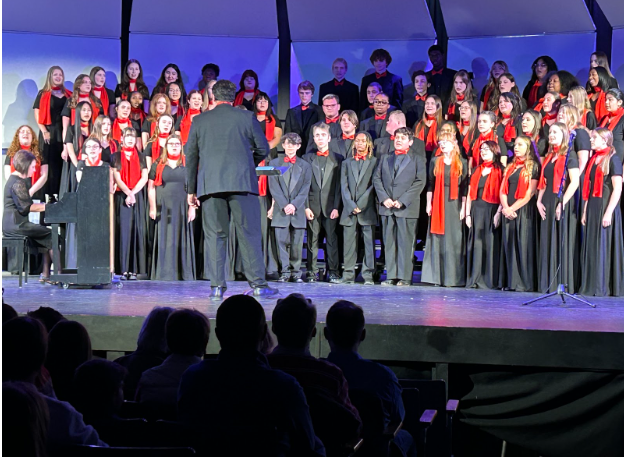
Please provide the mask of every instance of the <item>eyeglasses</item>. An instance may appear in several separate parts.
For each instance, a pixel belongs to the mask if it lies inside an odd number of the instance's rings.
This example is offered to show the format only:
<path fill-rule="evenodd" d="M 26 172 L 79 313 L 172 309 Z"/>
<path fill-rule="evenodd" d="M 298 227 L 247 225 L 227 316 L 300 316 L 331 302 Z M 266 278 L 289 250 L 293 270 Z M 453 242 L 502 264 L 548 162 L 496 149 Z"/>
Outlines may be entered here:
<path fill-rule="evenodd" d="M 458 108 L 461 110 L 469 110 L 472 108 L 469 106 L 463 106 L 463 105 Z"/>
<path fill-rule="evenodd" d="M 373 104 L 384 105 L 390 104 L 389 103 L 389 101 L 383 101 L 375 100 L 374 99 Z"/>
<path fill-rule="evenodd" d="M 168 146 L 178 147 L 181 146 L 181 143 L 177 142 L 168 142 L 167 145 Z"/>
<path fill-rule="evenodd" d="M 85 146 L 85 149 L 88 150 L 96 150 L 100 148 L 100 146 L 96 144 L 92 145 L 89 145 Z"/>

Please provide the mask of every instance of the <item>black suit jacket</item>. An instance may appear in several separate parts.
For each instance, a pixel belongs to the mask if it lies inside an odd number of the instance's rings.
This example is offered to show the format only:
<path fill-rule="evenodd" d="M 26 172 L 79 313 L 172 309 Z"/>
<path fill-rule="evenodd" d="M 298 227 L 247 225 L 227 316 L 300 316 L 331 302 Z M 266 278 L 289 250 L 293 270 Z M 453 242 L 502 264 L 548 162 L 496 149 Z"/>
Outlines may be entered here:
<path fill-rule="evenodd" d="M 417 100 L 413 98 L 403 103 L 402 111 L 405 115 L 407 128 L 408 127 L 413 130 L 416 123 L 421 119 L 424 114 L 424 100 Z"/>
<path fill-rule="evenodd" d="M 394 144 L 389 135 L 385 136 L 386 137 L 379 138 L 374 141 L 374 152 L 375 156 L 379 159 L 383 156 L 389 154 L 394 151 Z M 426 158 L 425 145 L 421 140 L 415 139 L 414 138 L 413 143 L 408 152 L 411 155 L 416 157 L 419 156 Z"/>
<path fill-rule="evenodd" d="M 343 160 L 349 158 L 352 154 L 352 149 L 354 140 L 350 139 L 343 139 L 341 134 L 338 138 L 332 138 L 329 145 L 330 149 L 343 157 Z"/>
<path fill-rule="evenodd" d="M 340 180 L 340 170 L 343 158 L 342 156 L 337 154 L 330 149 L 328 157 L 321 157 L 317 156 L 316 152 L 304 154 L 303 159 L 311 165 L 312 171 L 311 183 L 306 208 L 311 209 L 316 217 L 323 215 L 328 218 L 334 209 L 340 211 L 342 203 Z M 321 179 L 321 171 L 318 160 L 320 159 L 327 159 L 324 175 Z"/>
<path fill-rule="evenodd" d="M 454 77 L 457 71 L 449 68 L 444 68 L 441 74 L 432 75 L 432 71 L 425 72 L 427 79 L 430 84 L 429 91 L 428 93 L 437 95 L 442 101 L 443 109 L 447 107 L 450 99 L 450 95 L 453 88 Z"/>
<path fill-rule="evenodd" d="M 370 134 L 373 141 L 380 137 L 384 137 L 389 135 L 386 129 L 388 118 L 390 113 L 387 111 L 385 119 L 381 120 L 376 120 L 374 116 L 365 120 L 360 123 L 360 130 L 368 132 Z"/>
<path fill-rule="evenodd" d="M 238 192 L 258 194 L 258 178 L 255 171 L 256 164 L 262 161 L 269 153 L 269 145 L 258 121 L 252 112 L 235 108 L 227 104 L 221 104 L 214 109 L 196 116 L 193 120 L 185 150 L 189 194 L 196 193 L 197 197 L 224 192 Z"/>
<path fill-rule="evenodd" d="M 376 82 L 382 86 L 383 91 L 389 98 L 390 104 L 396 108 L 400 109 L 403 102 L 403 86 L 401 77 L 386 71 L 386 75 L 377 79 L 375 73 L 370 74 L 363 77 L 360 89 L 360 105 L 362 110 L 369 106 L 367 95 L 367 88 L 371 83 Z"/>
<path fill-rule="evenodd" d="M 426 184 L 426 159 L 421 156 L 414 157 L 408 154 L 399 156 L 393 152 L 381 158 L 377 166 L 373 179 L 378 200 L 379 214 L 383 216 L 395 215 L 397 217 L 418 218 L 420 209 L 420 196 Z M 387 209 L 382 203 L 388 198 L 399 201 L 402 205 L 401 209 L 393 208 Z M 399 159 L 398 168 L 395 175 L 395 163 L 398 156 Z"/>
<path fill-rule="evenodd" d="M 299 156 L 303 155 L 306 151 L 310 132 L 312 125 L 324 119 L 324 114 L 321 107 L 311 102 L 308 109 L 305 111 L 302 110 L 301 104 L 289 109 L 287 113 L 284 129 L 284 133 L 292 132 L 298 134 L 302 140 L 302 145 L 297 154 Z"/>
<path fill-rule="evenodd" d="M 377 163 L 377 158 L 373 157 L 360 162 L 351 157 L 344 160 L 342 164 L 341 173 L 341 189 L 342 193 L 343 209 L 340 220 L 340 224 L 346 226 L 351 226 L 357 221 L 361 225 L 376 225 L 377 221 L 377 215 L 375 201 L 375 193 L 373 185 L 373 176 Z M 357 207 L 362 211 L 358 215 L 352 213 Z"/>
<path fill-rule="evenodd" d="M 291 166 L 284 175 L 276 176 L 272 176 L 268 177 L 271 194 L 275 202 L 273 212 L 273 216 L 271 224 L 274 227 L 289 227 L 291 224 L 294 228 L 303 229 L 306 227 L 305 204 L 309 192 L 312 174 L 311 165 L 301 158 L 297 158 L 296 163 L 291 165 L 284 163 L 283 158 L 278 158 L 270 161 L 269 166 Z M 295 215 L 286 215 L 283 209 L 289 204 L 293 204 L 296 208 Z M 290 172 L 290 180 L 287 187 L 285 176 Z"/>
<path fill-rule="evenodd" d="M 342 134 L 342 129 L 340 125 L 339 121 L 329 124 L 330 128 L 330 135 L 332 141 L 341 138 Z M 310 127 L 308 137 L 307 145 L 305 148 L 305 153 L 316 152 L 317 148 L 313 138 L 313 127 L 316 123 L 315 121 Z M 324 118 L 318 122 L 325 122 Z"/>
<path fill-rule="evenodd" d="M 334 79 L 320 85 L 318 104 L 322 106 L 322 98 L 328 94 L 334 94 L 339 97 L 340 107 L 341 111 L 348 110 L 353 110 L 357 114 L 360 108 L 359 105 L 359 90 L 357 85 L 345 79 L 342 85 L 335 85 L 335 80 Z"/>

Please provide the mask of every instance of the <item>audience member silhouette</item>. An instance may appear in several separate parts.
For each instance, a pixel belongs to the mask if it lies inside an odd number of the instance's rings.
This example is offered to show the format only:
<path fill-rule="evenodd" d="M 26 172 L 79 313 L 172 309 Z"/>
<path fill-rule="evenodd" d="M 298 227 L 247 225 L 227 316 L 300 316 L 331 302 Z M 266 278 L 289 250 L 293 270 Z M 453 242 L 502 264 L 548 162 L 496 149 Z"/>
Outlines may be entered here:
<path fill-rule="evenodd" d="M 38 309 L 28 312 L 26 316 L 39 320 L 45 327 L 48 334 L 57 323 L 66 319 L 62 314 L 53 308 L 44 306 L 40 306 Z"/>
<path fill-rule="evenodd" d="M 316 439 L 304 393 L 295 379 L 283 372 L 271 369 L 266 358 L 259 350 L 266 334 L 267 326 L 263 308 L 254 298 L 243 295 L 235 295 L 226 299 L 217 310 L 215 333 L 221 347 L 218 358 L 205 360 L 189 368 L 182 377 L 179 393 L 178 410 L 180 421 L 207 435 L 214 446 L 222 446 L 223 455 L 227 455 L 227 444 L 234 444 L 239 456 L 247 450 L 246 445 L 262 439 L 269 441 L 263 451 L 267 455 L 325 455 L 325 450 L 321 443 Z M 273 441 L 266 438 L 274 435 Z"/>
<path fill-rule="evenodd" d="M 6 323 L 8 321 L 18 317 L 18 314 L 16 310 L 11 306 L 3 302 L 2 305 L 2 324 Z"/>
<path fill-rule="evenodd" d="M 296 293 L 278 301 L 272 316 L 272 330 L 277 338 L 278 345 L 268 357 L 271 367 L 281 370 L 295 377 L 304 390 L 316 433 L 323 442 L 329 453 L 342 448 L 359 437 L 361 423 L 357 409 L 350 402 L 347 382 L 341 370 L 334 365 L 314 357 L 310 353 L 310 342 L 316 334 L 316 321 L 317 315 L 315 305 L 301 294 Z"/>
<path fill-rule="evenodd" d="M 175 419 L 177 414 L 177 393 L 183 373 L 191 366 L 202 361 L 209 340 L 210 326 L 207 317 L 196 309 L 178 309 L 169 316 L 166 325 L 166 336 L 167 344 L 170 354 L 162 364 L 143 372 L 137 388 L 135 400 L 141 404 L 149 413 L 152 417 L 156 416 L 160 418 Z"/>

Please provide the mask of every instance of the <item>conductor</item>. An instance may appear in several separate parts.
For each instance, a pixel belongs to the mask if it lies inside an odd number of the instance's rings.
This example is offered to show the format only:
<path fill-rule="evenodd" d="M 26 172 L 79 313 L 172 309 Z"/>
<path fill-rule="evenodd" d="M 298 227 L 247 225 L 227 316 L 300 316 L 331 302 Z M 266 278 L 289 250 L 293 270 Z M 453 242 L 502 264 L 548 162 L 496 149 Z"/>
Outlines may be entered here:
<path fill-rule="evenodd" d="M 226 290 L 225 271 L 226 247 L 228 238 L 230 217 L 235 224 L 244 272 L 255 296 L 266 296 L 278 294 L 278 290 L 268 286 L 265 276 L 265 267 L 262 254 L 260 210 L 258 196 L 258 179 L 254 167 L 269 154 L 269 145 L 257 119 L 253 113 L 232 107 L 236 92 L 235 84 L 226 80 L 219 80 L 214 84 L 213 91 L 216 107 L 212 110 L 197 116 L 193 119 L 185 149 L 188 186 L 188 203 L 202 208 L 202 221 L 209 261 L 208 272 L 211 283 L 211 299 L 221 299 Z"/>

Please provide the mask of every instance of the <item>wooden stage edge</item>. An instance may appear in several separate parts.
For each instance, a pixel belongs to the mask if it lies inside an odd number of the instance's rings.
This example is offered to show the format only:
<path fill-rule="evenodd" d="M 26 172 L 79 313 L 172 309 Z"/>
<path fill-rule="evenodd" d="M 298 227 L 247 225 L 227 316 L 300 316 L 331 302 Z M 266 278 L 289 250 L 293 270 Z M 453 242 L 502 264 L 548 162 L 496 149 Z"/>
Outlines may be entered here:
<path fill-rule="evenodd" d="M 366 315 L 367 337 L 359 352 L 366 358 L 383 361 L 436 364 L 439 370 L 443 370 L 445 364 L 471 364 L 501 366 L 521 366 L 585 370 L 624 371 L 624 298 L 590 298 L 599 307 L 592 309 L 570 299 L 564 306 L 558 297 L 528 306 L 521 305 L 539 294 L 494 291 L 477 289 L 442 288 L 420 285 L 404 288 L 329 285 L 324 283 L 310 285 L 271 283 L 281 290 L 276 298 L 260 300 L 269 320 L 277 298 L 297 291 L 314 300 L 318 313 L 317 334 L 311 345 L 311 353 L 318 357 L 326 357 L 330 349 L 322 334 L 327 309 L 338 299 L 348 299 L 362 306 Z M 193 307 L 209 316 L 213 330 L 216 311 L 220 303 L 208 300 L 209 283 L 201 281 L 189 282 L 169 282 L 145 281 L 125 282 L 123 288 L 82 289 L 72 288 L 66 290 L 50 285 L 41 285 L 33 278 L 19 290 L 17 277 L 3 275 L 4 301 L 23 314 L 42 305 L 53 307 L 69 318 L 85 325 L 91 337 L 93 349 L 112 353 L 135 350 L 137 336 L 145 317 L 154 306 Z M 240 294 L 249 289 L 246 282 L 230 282 L 225 296 Z M 207 353 L 217 354 L 220 346 L 212 333 Z"/>

